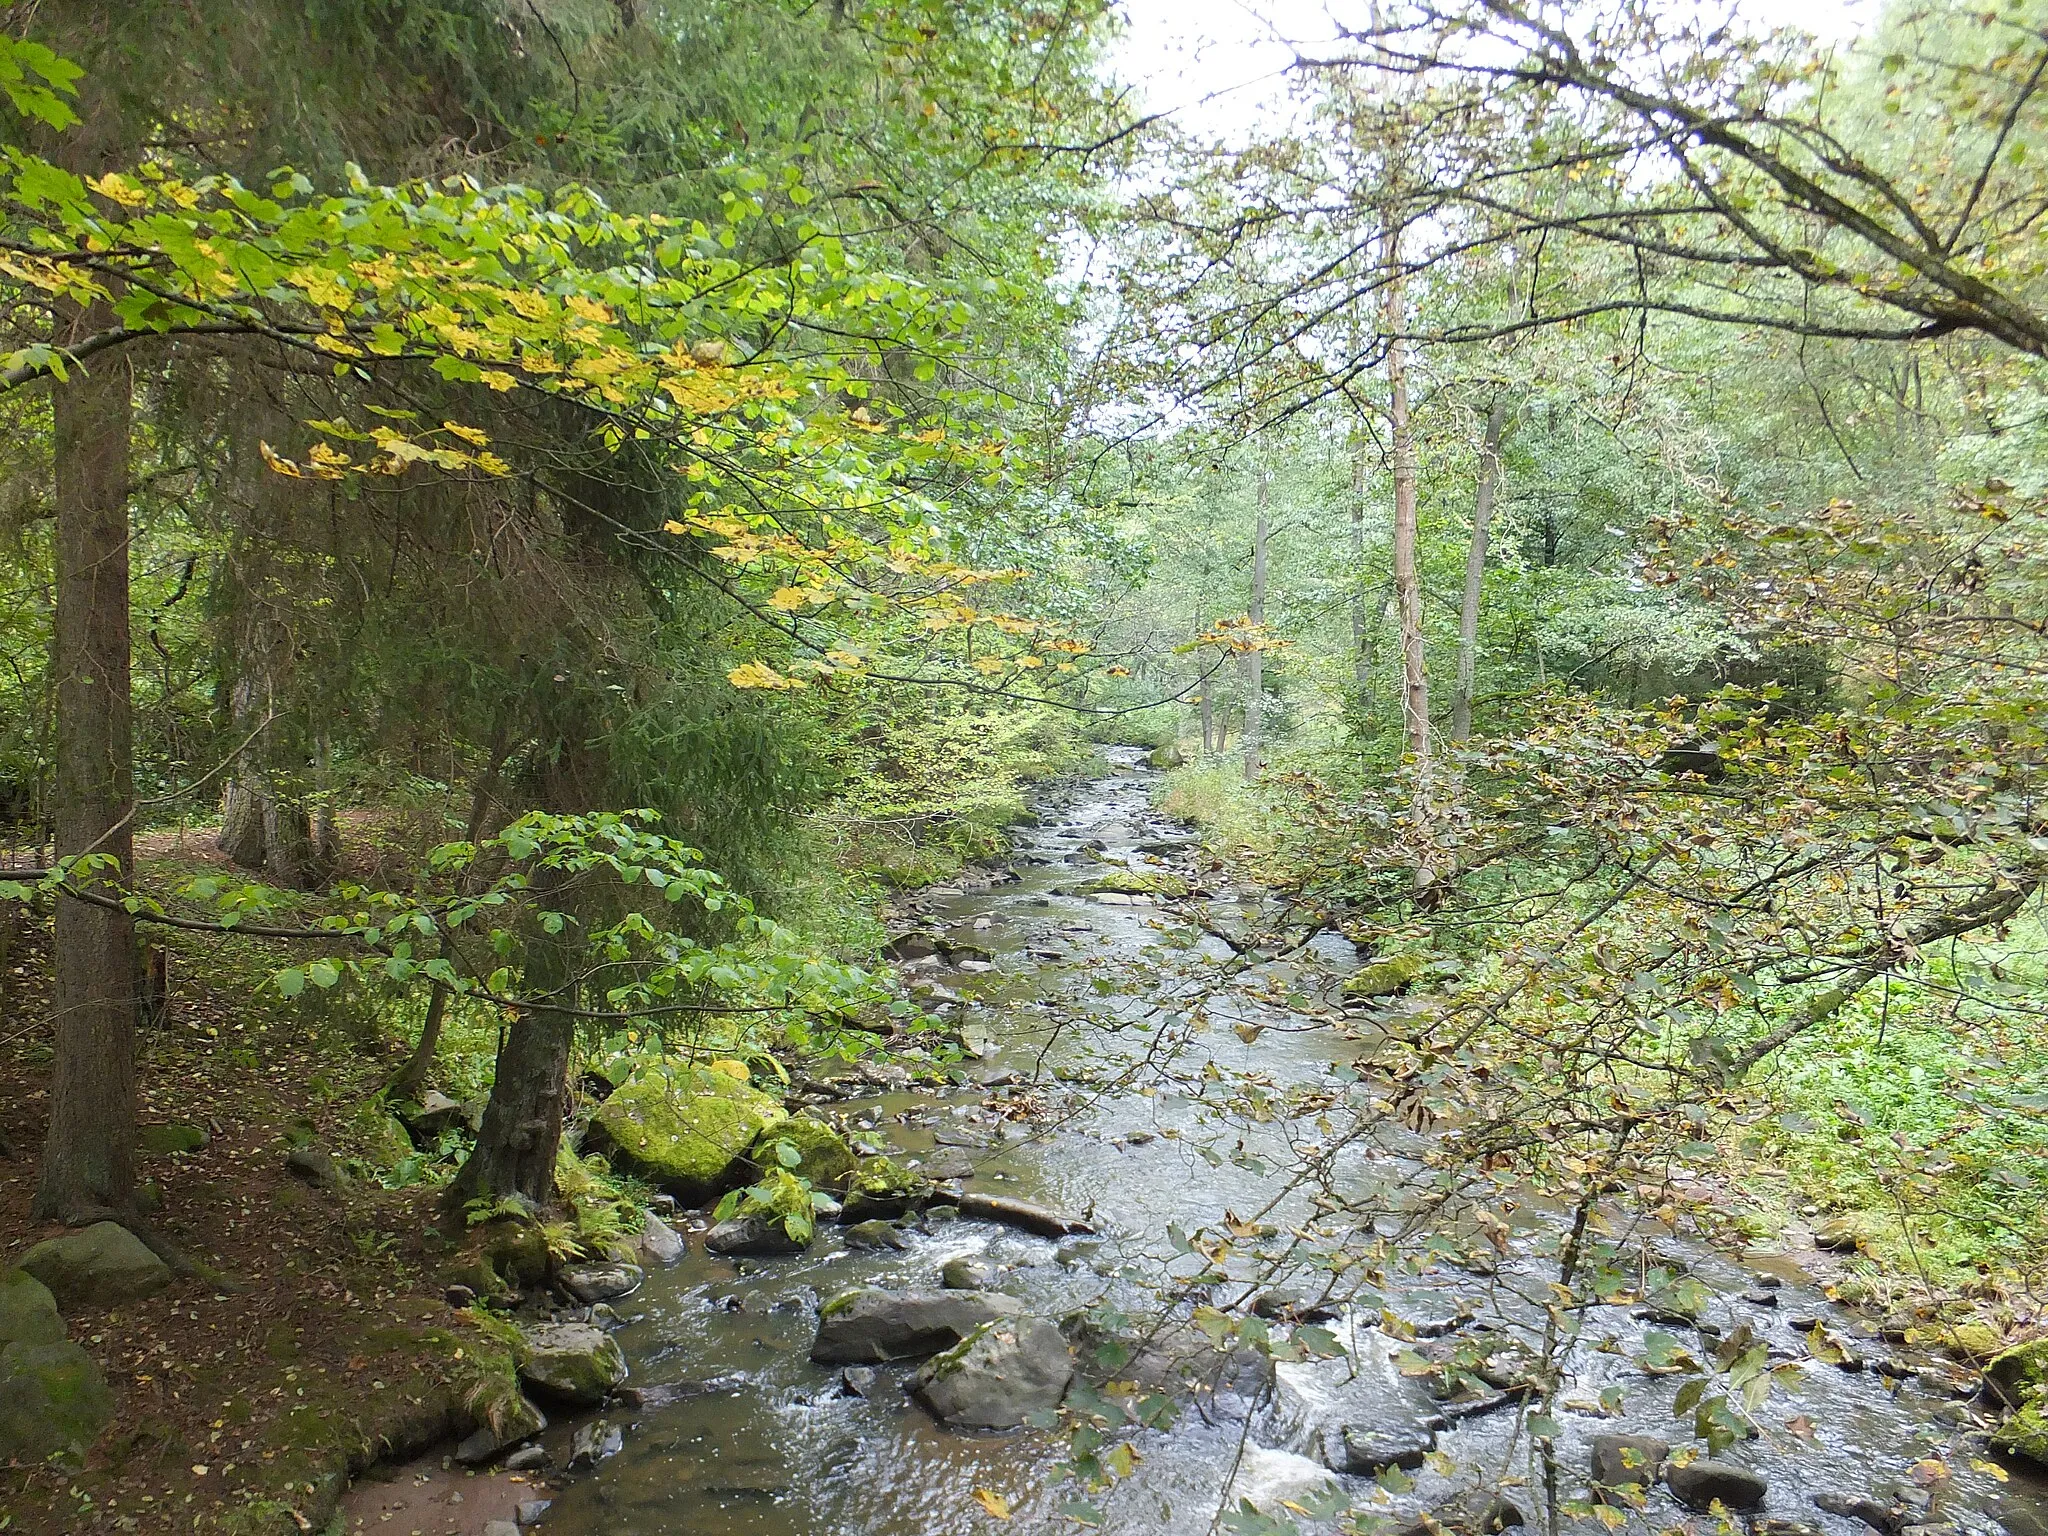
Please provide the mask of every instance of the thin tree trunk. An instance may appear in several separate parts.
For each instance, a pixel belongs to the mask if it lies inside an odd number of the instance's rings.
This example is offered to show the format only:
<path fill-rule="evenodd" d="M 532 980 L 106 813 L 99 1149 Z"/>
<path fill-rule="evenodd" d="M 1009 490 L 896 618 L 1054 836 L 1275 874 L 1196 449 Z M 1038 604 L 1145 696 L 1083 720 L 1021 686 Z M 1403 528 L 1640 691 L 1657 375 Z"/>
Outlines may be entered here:
<path fill-rule="evenodd" d="M 1214 753 L 1214 720 L 1212 683 L 1213 677 L 1213 666 L 1203 657 L 1203 669 L 1201 677 L 1199 697 L 1203 752 L 1206 757 Z"/>
<path fill-rule="evenodd" d="M 1476 672 L 1476 641 L 1481 593 L 1500 464 L 1499 450 L 1505 421 L 1506 399 L 1504 391 L 1495 395 L 1489 413 L 1480 452 L 1479 475 L 1461 606 L 1457 674 L 1452 706 L 1451 739 L 1455 744 L 1467 741 L 1470 735 L 1472 696 Z"/>
<path fill-rule="evenodd" d="M 58 703 L 53 768 L 55 847 L 59 857 L 93 854 L 112 858 L 113 868 L 77 883 L 111 889 L 130 880 L 133 865 L 128 484 L 132 422 L 132 386 L 128 359 L 107 353 L 52 387 L 57 524 L 57 598 L 53 658 Z M 39 1219 L 85 1218 L 128 1207 L 133 1193 L 136 1108 L 135 1038 L 140 974 L 134 920 L 126 913 L 60 895 L 55 918 L 55 1056 L 47 1136 L 32 1212 Z M 101 301 L 69 313 L 75 336 L 105 331 L 116 323 L 110 307 Z"/>
<path fill-rule="evenodd" d="M 1350 547 L 1353 583 L 1350 611 L 1355 686 L 1361 710 L 1370 698 L 1371 678 L 1367 646 L 1368 620 L 1364 565 L 1365 493 L 1367 482 L 1366 438 L 1361 430 L 1357 438 L 1353 464 L 1352 499 L 1350 510 Z"/>
<path fill-rule="evenodd" d="M 1390 228 L 1385 241 L 1388 276 L 1384 289 L 1383 322 L 1387 335 L 1386 363 L 1389 386 L 1393 453 L 1394 513 L 1392 562 L 1403 664 L 1402 708 L 1408 749 L 1426 772 L 1430 749 L 1430 725 L 1418 559 L 1416 459 L 1407 391 L 1405 343 L 1400 337 L 1405 321 L 1398 270 L 1398 232 Z"/>
<path fill-rule="evenodd" d="M 1246 698 L 1243 739 L 1244 773 L 1247 782 L 1255 781 L 1259 775 L 1263 751 L 1263 652 L 1255 648 L 1245 655 Z M 1253 578 L 1249 616 L 1255 626 L 1264 625 L 1269 529 L 1269 473 L 1263 466 L 1258 473 L 1257 502 L 1253 555 Z"/>

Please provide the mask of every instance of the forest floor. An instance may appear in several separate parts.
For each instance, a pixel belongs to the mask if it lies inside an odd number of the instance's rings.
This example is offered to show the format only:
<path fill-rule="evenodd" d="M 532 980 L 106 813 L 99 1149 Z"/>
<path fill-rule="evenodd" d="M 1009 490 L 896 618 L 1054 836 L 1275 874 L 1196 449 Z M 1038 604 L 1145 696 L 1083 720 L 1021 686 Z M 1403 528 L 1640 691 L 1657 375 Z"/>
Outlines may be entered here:
<path fill-rule="evenodd" d="M 162 1194 L 159 1231 L 206 1270 L 142 1301 L 67 1318 L 73 1338 L 98 1362 L 117 1398 L 117 1419 L 81 1468 L 0 1468 L 0 1532 L 282 1532 L 329 1528 L 345 1464 L 367 1458 L 381 1435 L 406 1433 L 407 1388 L 442 1371 L 452 1355 L 489 1348 L 441 1297 L 431 1195 L 357 1183 L 336 1195 L 289 1176 L 284 1159 L 293 1145 L 316 1144 L 341 1157 L 354 1148 L 357 1105 L 392 1062 L 367 1054 L 258 986 L 261 970 L 252 944 L 190 938 L 174 947 L 168 1022 L 141 1039 L 140 1115 L 143 1125 L 197 1125 L 208 1138 L 196 1151 L 144 1156 L 139 1175 Z M 11 1255 L 60 1230 L 28 1221 L 37 1147 L 44 1133 L 49 1065 L 47 928 L 17 938 L 0 994 L 0 1101 L 15 1106 L 4 1128 L 13 1155 L 0 1160 L 0 1227 Z M 471 1530 L 535 1492 L 523 1479 L 457 1476 L 432 1495 L 411 1489 L 404 1520 L 367 1526 L 425 1535 Z"/>

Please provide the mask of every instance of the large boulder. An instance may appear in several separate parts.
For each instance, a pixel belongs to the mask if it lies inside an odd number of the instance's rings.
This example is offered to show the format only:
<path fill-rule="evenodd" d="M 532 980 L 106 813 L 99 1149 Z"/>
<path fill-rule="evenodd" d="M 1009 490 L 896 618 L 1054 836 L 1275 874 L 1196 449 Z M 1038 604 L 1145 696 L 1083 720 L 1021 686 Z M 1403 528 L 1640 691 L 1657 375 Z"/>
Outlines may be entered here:
<path fill-rule="evenodd" d="M 1023 1314 L 1023 1304 L 1005 1295 L 970 1291 L 892 1292 L 870 1288 L 845 1293 L 824 1305 L 810 1358 L 821 1364 L 877 1364 L 923 1357 L 959 1345 L 986 1323 Z"/>
<path fill-rule="evenodd" d="M 758 1171 L 788 1167 L 779 1154 L 779 1144 L 787 1143 L 799 1160 L 791 1170 L 819 1189 L 841 1190 L 856 1171 L 857 1158 L 846 1141 L 831 1125 L 811 1115 L 794 1115 L 762 1132 L 749 1151 L 749 1160 Z"/>
<path fill-rule="evenodd" d="M 80 1346 L 63 1339 L 44 1343 L 10 1342 L 0 1352 L 0 1459 L 33 1463 L 59 1453 L 80 1454 L 93 1443 L 114 1415 L 114 1397 L 97 1365 Z"/>
<path fill-rule="evenodd" d="M 1717 1502 L 1732 1512 L 1752 1511 L 1763 1507 L 1768 1487 L 1765 1479 L 1749 1469 L 1719 1460 L 1707 1459 L 1681 1466 L 1674 1464 L 1665 1467 L 1664 1480 L 1674 1496 L 1689 1508 L 1705 1513 Z"/>
<path fill-rule="evenodd" d="M 591 1121 L 586 1143 L 595 1150 L 608 1152 L 619 1166 L 642 1176 L 686 1205 L 703 1205 L 745 1179 L 748 1151 L 764 1131 L 787 1119 L 779 1104 L 732 1074 L 701 1067 L 670 1070 L 641 1069 L 604 1101 Z"/>
<path fill-rule="evenodd" d="M 1367 964 L 1344 981 L 1341 991 L 1348 998 L 1370 1000 L 1394 995 L 1406 991 L 1423 973 L 1426 963 L 1419 955 L 1405 954 L 1393 956 Z"/>
<path fill-rule="evenodd" d="M 618 1344 L 601 1329 L 591 1324 L 569 1323 L 542 1326 L 527 1333 L 518 1376 L 530 1391 L 565 1408 L 595 1407 L 627 1378 L 628 1367 Z"/>
<path fill-rule="evenodd" d="M 985 1323 L 961 1344 L 929 1360 L 916 1374 L 910 1386 L 916 1400 L 943 1424 L 988 1429 L 1011 1429 L 1058 1407 L 1075 1373 L 1065 1336 L 1051 1322 L 1031 1317 L 1006 1317 Z"/>
<path fill-rule="evenodd" d="M 36 1244 L 21 1257 L 18 1266 L 45 1285 L 65 1313 L 80 1307 L 108 1307 L 154 1294 L 171 1285 L 170 1268 L 122 1225 L 105 1220 L 79 1231 Z"/>
<path fill-rule="evenodd" d="M 27 1272 L 18 1268 L 0 1272 L 0 1347 L 15 1343 L 38 1345 L 63 1341 L 68 1335 L 51 1291 L 43 1283 Z"/>

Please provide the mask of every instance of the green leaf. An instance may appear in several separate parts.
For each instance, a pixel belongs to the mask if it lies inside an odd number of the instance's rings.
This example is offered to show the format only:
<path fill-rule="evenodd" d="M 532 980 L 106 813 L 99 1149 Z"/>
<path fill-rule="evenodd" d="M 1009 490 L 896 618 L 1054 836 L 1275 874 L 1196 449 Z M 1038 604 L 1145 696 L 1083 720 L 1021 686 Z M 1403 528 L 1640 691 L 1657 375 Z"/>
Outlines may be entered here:
<path fill-rule="evenodd" d="M 289 968 L 276 974 L 274 981 L 280 994 L 288 998 L 299 996 L 304 990 L 307 980 L 305 972 L 297 968 Z"/>

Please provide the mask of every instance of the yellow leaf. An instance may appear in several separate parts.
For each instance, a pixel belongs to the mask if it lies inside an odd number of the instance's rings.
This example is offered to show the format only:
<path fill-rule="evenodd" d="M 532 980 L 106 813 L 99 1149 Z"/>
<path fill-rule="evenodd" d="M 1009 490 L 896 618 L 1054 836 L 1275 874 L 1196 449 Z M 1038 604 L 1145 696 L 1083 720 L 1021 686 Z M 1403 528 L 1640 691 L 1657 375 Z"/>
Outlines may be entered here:
<path fill-rule="evenodd" d="M 1009 1504 L 1000 1494 L 985 1488 L 973 1489 L 973 1497 L 994 1519 L 1005 1520 L 1011 1518 L 1011 1510 Z"/>
<path fill-rule="evenodd" d="M 1972 1459 L 1969 1464 L 1975 1470 L 1990 1476 L 1996 1481 L 2003 1483 L 2009 1480 L 2009 1474 L 2005 1468 L 1994 1462 L 1983 1459 Z"/>
<path fill-rule="evenodd" d="M 514 376 L 501 370 L 487 370 L 481 374 L 481 382 L 494 391 L 501 392 L 509 391 L 516 387 L 517 381 Z"/>
<path fill-rule="evenodd" d="M 443 429 L 467 442 L 477 446 L 484 446 L 489 440 L 487 433 L 475 427 L 444 420 Z"/>

